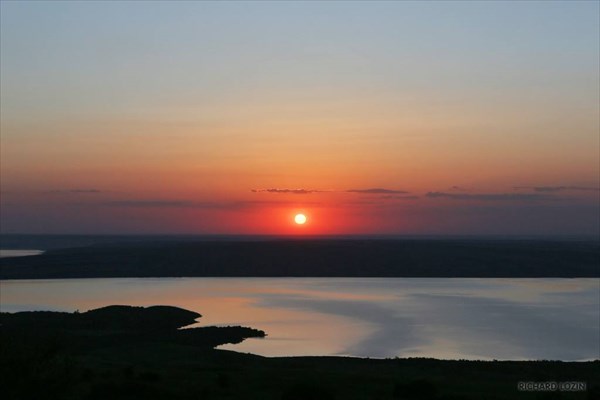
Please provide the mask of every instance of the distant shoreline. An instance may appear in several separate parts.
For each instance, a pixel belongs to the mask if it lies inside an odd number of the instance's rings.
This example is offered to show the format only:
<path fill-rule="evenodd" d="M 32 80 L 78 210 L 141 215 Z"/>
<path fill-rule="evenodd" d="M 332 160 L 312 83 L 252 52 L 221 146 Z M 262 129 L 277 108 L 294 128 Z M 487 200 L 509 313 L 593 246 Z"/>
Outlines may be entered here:
<path fill-rule="evenodd" d="M 42 255 L 0 259 L 0 279 L 44 279 L 154 277 L 425 277 L 448 278 L 452 277 L 535 278 L 551 277 L 564 278 L 600 278 L 600 241 L 519 240 L 461 239 L 331 239 L 327 240 L 307 239 L 302 240 L 286 239 L 253 241 L 239 240 L 190 240 L 159 240 L 99 242 L 66 248 L 51 248 Z"/>
<path fill-rule="evenodd" d="M 600 244 L 600 234 L 578 235 L 438 235 L 426 234 L 422 235 L 372 234 L 326 235 L 246 235 L 212 234 L 27 234 L 23 233 L 15 234 L 0 234 L 0 249 L 38 249 L 43 250 L 82 247 L 93 245 L 123 243 L 172 242 L 267 242 L 290 241 L 365 241 L 436 241 L 507 242 L 541 241 L 548 242 L 587 242 Z"/>

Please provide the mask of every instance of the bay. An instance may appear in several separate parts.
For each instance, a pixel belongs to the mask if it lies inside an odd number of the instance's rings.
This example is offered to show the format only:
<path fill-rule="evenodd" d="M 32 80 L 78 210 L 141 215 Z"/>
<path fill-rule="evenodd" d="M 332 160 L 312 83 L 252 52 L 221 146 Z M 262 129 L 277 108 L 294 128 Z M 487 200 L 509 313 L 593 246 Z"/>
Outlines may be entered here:
<path fill-rule="evenodd" d="M 1 296 L 0 309 L 4 312 L 35 310 L 82 311 L 113 304 L 140 305 L 173 305 L 201 313 L 197 326 L 214 325 L 242 325 L 264 330 L 269 335 L 264 339 L 249 339 L 240 344 L 222 346 L 221 348 L 267 356 L 334 355 L 381 358 L 400 357 L 429 357 L 445 359 L 518 360 L 548 359 L 557 360 L 587 360 L 600 358 L 600 279 L 592 278 L 579 279 L 405 278 L 113 278 L 107 279 L 23 280 L 0 282 Z"/>

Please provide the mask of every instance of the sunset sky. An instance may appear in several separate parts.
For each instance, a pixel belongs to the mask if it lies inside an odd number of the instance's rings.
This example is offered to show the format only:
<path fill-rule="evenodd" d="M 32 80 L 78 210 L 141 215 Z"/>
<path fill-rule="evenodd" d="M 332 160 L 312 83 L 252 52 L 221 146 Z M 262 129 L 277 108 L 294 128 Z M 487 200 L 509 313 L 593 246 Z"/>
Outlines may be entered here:
<path fill-rule="evenodd" d="M 600 127 L 599 2 L 127 2 L 1 2 L 1 176 L 0 229 L 4 233 L 360 234 L 453 234 L 564 235 L 599 234 Z M 296 213 L 305 213 L 309 221 L 301 226 L 293 223 Z"/>

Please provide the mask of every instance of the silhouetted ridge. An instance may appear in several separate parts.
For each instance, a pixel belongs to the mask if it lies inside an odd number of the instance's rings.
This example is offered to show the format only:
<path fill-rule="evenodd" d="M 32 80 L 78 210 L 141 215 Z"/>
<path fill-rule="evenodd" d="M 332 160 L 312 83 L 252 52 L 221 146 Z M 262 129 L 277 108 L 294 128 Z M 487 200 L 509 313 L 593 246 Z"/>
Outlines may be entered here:
<path fill-rule="evenodd" d="M 74 344 L 107 343 L 119 342 L 123 344 L 142 341 L 162 341 L 206 347 L 213 347 L 227 343 L 238 343 L 249 337 L 266 337 L 265 332 L 247 327 L 207 327 L 184 329 L 179 328 L 196 323 L 196 319 L 202 317 L 198 313 L 175 307 L 167 306 L 136 307 L 120 305 L 113 305 L 80 313 L 50 312 L 44 311 L 9 313 L 0 313 L 0 332 L 6 336 L 17 332 L 21 335 L 59 334 L 72 340 Z"/>
<path fill-rule="evenodd" d="M 488 240 L 308 240 L 238 241 L 166 241 L 111 244 L 70 249 L 50 250 L 39 256 L 0 259 L 0 279 L 92 278 L 97 277 L 338 277 L 600 277 L 600 246 L 598 241 Z"/>

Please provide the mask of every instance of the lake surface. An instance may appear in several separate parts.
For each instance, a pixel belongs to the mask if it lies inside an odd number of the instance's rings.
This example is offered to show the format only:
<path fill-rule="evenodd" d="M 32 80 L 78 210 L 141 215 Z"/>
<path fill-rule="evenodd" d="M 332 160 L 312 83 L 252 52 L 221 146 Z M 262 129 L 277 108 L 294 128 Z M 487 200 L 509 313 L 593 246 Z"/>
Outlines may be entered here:
<path fill-rule="evenodd" d="M 20 257 L 38 255 L 44 253 L 44 251 L 42 250 L 16 250 L 0 249 L 0 258 L 16 257 Z"/>
<path fill-rule="evenodd" d="M 540 279 L 356 278 L 167 278 L 145 279 L 128 278 L 124 279 L 93 279 L 1 281 L 1 311 L 46 310 L 81 311 L 113 304 L 142 305 L 173 305 L 201 313 L 198 325 L 243 325 L 265 330 L 269 336 L 265 339 L 249 339 L 240 344 L 221 346 L 226 349 L 269 356 L 320 355 L 344 355 L 379 358 L 394 357 L 431 357 L 449 359 L 537 359 L 584 360 L 600 358 L 600 279 Z"/>

